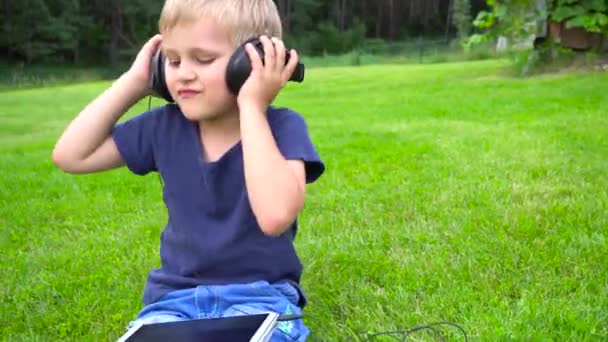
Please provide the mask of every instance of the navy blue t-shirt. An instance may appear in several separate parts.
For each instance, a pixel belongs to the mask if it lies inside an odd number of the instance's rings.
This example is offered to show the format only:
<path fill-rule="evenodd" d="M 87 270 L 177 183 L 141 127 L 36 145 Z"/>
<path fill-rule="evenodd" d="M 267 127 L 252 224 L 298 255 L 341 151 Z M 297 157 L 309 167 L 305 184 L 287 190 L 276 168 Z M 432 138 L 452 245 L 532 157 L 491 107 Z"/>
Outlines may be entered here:
<path fill-rule="evenodd" d="M 168 221 L 161 235 L 160 250 L 161 268 L 150 271 L 143 297 L 144 305 L 150 304 L 168 292 L 200 285 L 241 283 L 263 280 L 274 282 L 284 280 L 299 284 L 302 267 L 292 242 L 297 232 L 297 219 L 283 235 L 275 237 L 265 235 L 257 223 L 249 203 L 244 176 L 242 147 L 239 141 L 218 160 L 213 162 L 204 161 L 197 123 L 187 120 L 175 104 L 169 104 L 147 112 L 116 125 L 113 131 L 113 138 L 128 168 L 135 174 L 144 175 L 155 171 L 160 173 L 163 181 L 163 198 L 168 211 Z M 304 160 L 307 184 L 313 182 L 324 172 L 324 166 L 310 139 L 305 121 L 300 115 L 289 109 L 270 107 L 267 114 L 268 121 L 280 152 L 287 160 Z"/>

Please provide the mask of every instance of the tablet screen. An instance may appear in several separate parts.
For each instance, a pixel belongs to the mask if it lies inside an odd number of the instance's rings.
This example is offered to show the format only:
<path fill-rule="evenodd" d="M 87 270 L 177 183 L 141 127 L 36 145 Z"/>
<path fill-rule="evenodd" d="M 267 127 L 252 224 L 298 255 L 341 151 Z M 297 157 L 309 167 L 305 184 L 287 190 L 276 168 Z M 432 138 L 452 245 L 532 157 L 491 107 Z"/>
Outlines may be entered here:
<path fill-rule="evenodd" d="M 274 326 L 274 321 L 269 314 L 259 314 L 255 315 L 239 316 L 221 318 L 203 319 L 173 322 L 150 324 L 143 325 L 124 341 L 127 342 L 152 342 L 169 341 L 173 342 L 206 341 L 212 341 L 219 342 L 228 341 L 232 342 L 245 341 L 250 341 L 254 336 L 259 337 L 263 340 L 273 331 L 269 328 L 269 324 Z"/>

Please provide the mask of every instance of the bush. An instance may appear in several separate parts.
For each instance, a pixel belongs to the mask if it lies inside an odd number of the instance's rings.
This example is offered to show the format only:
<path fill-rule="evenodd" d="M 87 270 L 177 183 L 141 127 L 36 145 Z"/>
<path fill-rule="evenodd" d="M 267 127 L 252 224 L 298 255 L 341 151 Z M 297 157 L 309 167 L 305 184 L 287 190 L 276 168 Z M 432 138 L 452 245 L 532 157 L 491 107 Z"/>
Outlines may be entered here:
<path fill-rule="evenodd" d="M 548 41 L 532 49 L 512 52 L 511 56 L 514 61 L 514 71 L 520 76 L 527 76 L 540 73 L 556 71 L 567 66 L 571 65 L 575 56 L 574 52 L 570 49 L 564 48 L 550 41 Z"/>
<path fill-rule="evenodd" d="M 344 54 L 357 49 L 361 46 L 365 38 L 365 27 L 363 23 L 357 23 L 350 29 L 343 31 L 339 31 L 331 22 L 322 22 L 317 25 L 316 30 L 305 35 L 290 34 L 284 38 L 287 44 L 296 48 L 301 55 L 317 56 L 330 55 L 335 55 Z"/>

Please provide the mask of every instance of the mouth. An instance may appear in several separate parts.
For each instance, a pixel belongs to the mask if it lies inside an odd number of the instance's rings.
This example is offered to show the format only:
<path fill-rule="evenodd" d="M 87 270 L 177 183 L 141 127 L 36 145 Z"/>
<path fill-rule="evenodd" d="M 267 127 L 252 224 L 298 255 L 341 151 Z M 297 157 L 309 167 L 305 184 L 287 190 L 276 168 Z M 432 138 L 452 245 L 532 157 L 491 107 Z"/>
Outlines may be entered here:
<path fill-rule="evenodd" d="M 200 93 L 200 91 L 197 91 L 189 89 L 183 89 L 178 91 L 178 96 L 182 98 L 188 98 L 193 97 Z"/>

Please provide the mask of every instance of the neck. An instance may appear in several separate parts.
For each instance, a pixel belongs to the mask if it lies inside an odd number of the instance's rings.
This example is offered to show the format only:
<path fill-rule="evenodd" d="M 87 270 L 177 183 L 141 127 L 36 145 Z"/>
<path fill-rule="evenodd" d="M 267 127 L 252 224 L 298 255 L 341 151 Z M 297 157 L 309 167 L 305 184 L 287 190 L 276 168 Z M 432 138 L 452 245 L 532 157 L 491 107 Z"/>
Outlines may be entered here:
<path fill-rule="evenodd" d="M 199 131 L 202 137 L 214 137 L 213 138 L 222 136 L 229 137 L 236 137 L 240 136 L 240 119 L 238 111 L 232 111 L 210 119 L 200 120 L 198 123 Z"/>
<path fill-rule="evenodd" d="M 198 121 L 199 136 L 203 147 L 204 158 L 209 161 L 214 161 L 218 159 L 228 150 L 240 140 L 240 117 L 238 111 L 234 110 L 210 119 Z"/>

